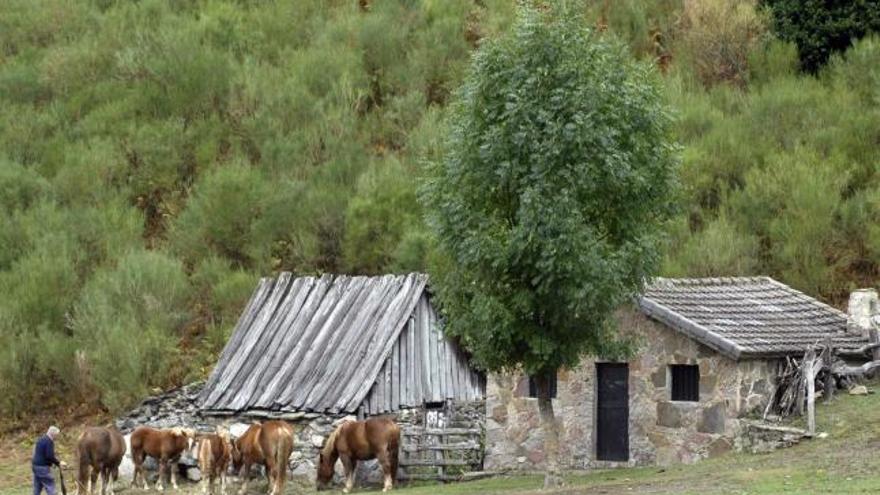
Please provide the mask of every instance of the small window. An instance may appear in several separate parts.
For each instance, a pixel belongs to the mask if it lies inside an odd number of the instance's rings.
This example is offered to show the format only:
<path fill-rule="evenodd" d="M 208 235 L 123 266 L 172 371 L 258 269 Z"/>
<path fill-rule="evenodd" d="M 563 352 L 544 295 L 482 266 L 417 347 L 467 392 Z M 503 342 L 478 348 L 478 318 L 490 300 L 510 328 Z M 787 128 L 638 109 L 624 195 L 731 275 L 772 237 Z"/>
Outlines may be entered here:
<path fill-rule="evenodd" d="M 699 367 L 696 365 L 670 365 L 671 383 L 672 381 L 671 394 L 671 401 L 699 401 Z"/>
<path fill-rule="evenodd" d="M 538 398 L 537 384 L 533 376 L 528 376 L 529 393 L 529 397 L 534 398 Z M 553 372 L 550 376 L 550 398 L 556 398 L 557 394 L 557 374 Z"/>

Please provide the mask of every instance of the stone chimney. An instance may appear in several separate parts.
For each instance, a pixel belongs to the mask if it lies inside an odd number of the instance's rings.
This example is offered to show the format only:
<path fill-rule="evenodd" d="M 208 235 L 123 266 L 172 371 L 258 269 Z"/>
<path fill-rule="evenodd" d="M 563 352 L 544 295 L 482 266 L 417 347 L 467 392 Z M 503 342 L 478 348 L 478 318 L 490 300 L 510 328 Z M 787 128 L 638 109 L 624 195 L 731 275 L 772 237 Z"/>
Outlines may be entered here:
<path fill-rule="evenodd" d="M 874 289 L 861 289 L 851 292 L 848 305 L 848 331 L 855 333 L 859 333 L 866 338 L 870 338 L 870 332 L 872 328 L 872 318 L 877 314 L 880 309 L 880 301 L 878 301 L 878 292 Z"/>

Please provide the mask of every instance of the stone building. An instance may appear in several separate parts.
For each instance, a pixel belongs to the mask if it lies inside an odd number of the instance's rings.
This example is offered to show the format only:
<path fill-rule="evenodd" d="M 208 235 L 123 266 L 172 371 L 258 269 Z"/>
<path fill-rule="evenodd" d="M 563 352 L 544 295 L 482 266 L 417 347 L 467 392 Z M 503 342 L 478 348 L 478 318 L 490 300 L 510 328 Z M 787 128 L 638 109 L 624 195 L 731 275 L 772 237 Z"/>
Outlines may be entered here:
<path fill-rule="evenodd" d="M 786 356 L 802 356 L 806 347 L 829 339 L 844 352 L 853 352 L 868 341 L 864 330 L 849 324 L 846 314 L 767 277 L 700 279 L 658 279 L 649 286 L 634 308 L 622 310 L 617 315 L 619 329 L 634 339 L 637 351 L 629 362 L 610 362 L 600 359 L 584 359 L 577 368 L 557 372 L 554 407 L 560 426 L 560 461 L 564 468 L 575 469 L 692 462 L 735 449 L 743 418 L 761 413 L 772 392 L 778 363 Z M 541 469 L 544 460 L 543 438 L 537 404 L 527 376 L 508 374 L 488 377 L 485 469 Z M 875 293 L 859 299 L 861 307 L 877 299 Z"/>

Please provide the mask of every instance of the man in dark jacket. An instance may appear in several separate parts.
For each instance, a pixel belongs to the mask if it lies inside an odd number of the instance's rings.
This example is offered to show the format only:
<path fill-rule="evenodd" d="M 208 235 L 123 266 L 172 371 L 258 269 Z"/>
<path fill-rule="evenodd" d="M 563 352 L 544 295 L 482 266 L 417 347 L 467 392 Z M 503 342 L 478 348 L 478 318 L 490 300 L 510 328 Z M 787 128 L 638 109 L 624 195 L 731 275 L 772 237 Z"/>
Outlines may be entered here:
<path fill-rule="evenodd" d="M 56 495 L 54 480 L 51 470 L 52 465 L 56 465 L 63 468 L 66 467 L 66 463 L 59 461 L 55 455 L 54 448 L 54 440 L 61 431 L 56 427 L 52 425 L 45 435 L 39 438 L 36 444 L 32 460 L 33 482 L 33 495 L 40 495 L 41 491 L 45 488 L 47 495 Z"/>

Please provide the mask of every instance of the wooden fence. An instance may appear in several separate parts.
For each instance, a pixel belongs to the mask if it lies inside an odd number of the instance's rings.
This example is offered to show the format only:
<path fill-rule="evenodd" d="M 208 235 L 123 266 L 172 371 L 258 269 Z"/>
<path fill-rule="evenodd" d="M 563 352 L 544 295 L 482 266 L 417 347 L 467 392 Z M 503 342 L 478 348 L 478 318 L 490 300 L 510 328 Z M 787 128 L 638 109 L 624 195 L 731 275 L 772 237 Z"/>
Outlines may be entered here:
<path fill-rule="evenodd" d="M 412 427 L 404 429 L 399 463 L 406 473 L 399 473 L 399 480 L 429 480 L 452 481 L 459 480 L 463 473 L 482 470 L 483 452 L 481 444 L 481 429 L 451 428 Z"/>

